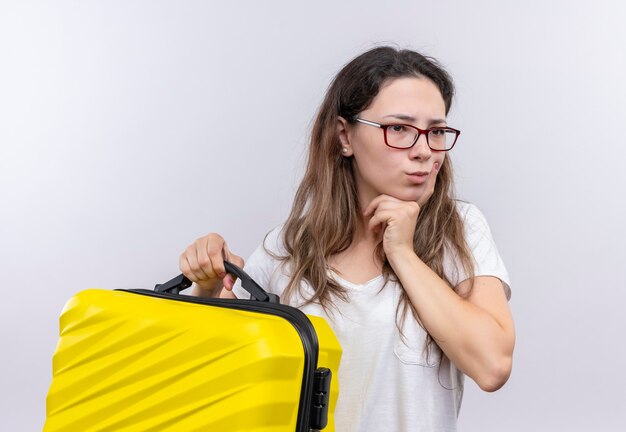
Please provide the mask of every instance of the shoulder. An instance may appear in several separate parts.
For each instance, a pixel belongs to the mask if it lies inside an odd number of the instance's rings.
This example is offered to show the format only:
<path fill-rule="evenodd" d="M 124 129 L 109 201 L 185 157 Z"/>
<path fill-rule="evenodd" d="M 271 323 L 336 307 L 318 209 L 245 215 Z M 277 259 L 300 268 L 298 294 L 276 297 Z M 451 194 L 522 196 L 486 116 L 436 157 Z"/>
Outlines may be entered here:
<path fill-rule="evenodd" d="M 262 241 L 248 258 L 246 262 L 246 267 L 255 267 L 261 265 L 265 266 L 274 264 L 278 257 L 285 256 L 285 250 L 282 234 L 284 223 L 273 228 L 266 233 Z"/>
<path fill-rule="evenodd" d="M 244 271 L 262 287 L 268 291 L 280 295 L 273 280 L 278 268 L 282 265 L 280 258 L 286 256 L 286 251 L 283 240 L 282 232 L 284 224 L 281 224 L 270 230 L 265 236 L 263 240 L 247 259 L 245 262 Z M 238 298 L 249 298 L 249 294 L 242 288 L 239 279 L 235 284 L 233 291 Z"/>
<path fill-rule="evenodd" d="M 482 211 L 474 204 L 466 201 L 455 200 L 457 210 L 463 224 L 465 237 L 471 247 L 473 243 L 477 242 L 486 237 L 491 238 L 491 231 L 486 218 Z"/>
<path fill-rule="evenodd" d="M 472 229 L 476 229 L 482 227 L 488 227 L 486 219 L 484 215 L 478 207 L 474 204 L 470 202 L 460 200 L 456 199 L 455 202 L 456 208 L 466 228 Z"/>
<path fill-rule="evenodd" d="M 494 276 L 499 278 L 503 283 L 507 297 L 510 298 L 510 282 L 508 273 L 499 252 L 487 221 L 484 215 L 476 205 L 465 201 L 455 200 L 456 206 L 464 226 L 464 236 L 473 258 L 474 262 L 475 276 Z M 459 276 L 454 278 L 456 283 L 460 283 L 467 276 L 463 270 L 459 262 L 454 267 L 460 271 L 452 273 Z"/>
<path fill-rule="evenodd" d="M 275 227 L 268 232 L 265 236 L 263 240 L 262 246 L 268 251 L 273 253 L 283 255 L 286 251 L 283 238 L 283 232 L 285 224 L 284 223 Z"/>

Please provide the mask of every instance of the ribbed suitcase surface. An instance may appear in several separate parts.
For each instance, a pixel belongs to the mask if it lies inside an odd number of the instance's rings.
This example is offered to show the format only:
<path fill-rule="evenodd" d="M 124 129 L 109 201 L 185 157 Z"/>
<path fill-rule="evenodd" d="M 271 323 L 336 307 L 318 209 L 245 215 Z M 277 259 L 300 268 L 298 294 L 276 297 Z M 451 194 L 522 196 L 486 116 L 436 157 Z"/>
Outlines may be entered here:
<path fill-rule="evenodd" d="M 334 431 L 333 413 L 338 393 L 336 374 L 341 354 L 339 343 L 324 319 L 307 315 L 288 306 L 250 300 L 205 299 L 143 290 L 116 291 L 92 289 L 78 293 L 66 304 L 60 319 L 60 338 L 53 360 L 53 378 L 47 399 L 47 418 L 44 431 L 220 431 L 253 431 L 264 432 L 309 431 L 320 416 L 329 418 L 324 431 Z M 333 375 L 328 388 L 329 371 Z"/>

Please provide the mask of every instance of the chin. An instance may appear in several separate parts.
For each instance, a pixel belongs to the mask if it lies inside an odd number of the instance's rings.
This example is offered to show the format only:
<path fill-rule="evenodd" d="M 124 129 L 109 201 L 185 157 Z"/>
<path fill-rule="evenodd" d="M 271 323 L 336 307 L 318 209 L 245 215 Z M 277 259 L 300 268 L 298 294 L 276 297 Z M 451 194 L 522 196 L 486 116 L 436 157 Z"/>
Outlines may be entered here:
<path fill-rule="evenodd" d="M 415 188 L 411 188 L 411 190 L 403 190 L 388 194 L 400 200 L 405 201 L 417 201 L 422 198 L 423 194 L 422 190 L 416 190 Z"/>

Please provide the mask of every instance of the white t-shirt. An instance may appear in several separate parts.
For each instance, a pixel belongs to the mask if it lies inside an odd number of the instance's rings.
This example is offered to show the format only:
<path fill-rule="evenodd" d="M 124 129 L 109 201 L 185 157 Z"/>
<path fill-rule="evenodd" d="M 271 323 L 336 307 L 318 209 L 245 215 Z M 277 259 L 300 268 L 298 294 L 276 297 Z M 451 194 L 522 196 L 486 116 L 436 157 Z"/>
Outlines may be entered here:
<path fill-rule="evenodd" d="M 335 301 L 340 313 L 332 313 L 329 317 L 319 305 L 313 304 L 302 306 L 303 298 L 299 296 L 291 300 L 290 304 L 299 308 L 307 314 L 324 317 L 333 329 L 343 349 L 343 353 L 338 373 L 339 385 L 339 397 L 335 412 L 335 424 L 337 432 L 392 431 L 396 432 L 433 431 L 455 431 L 463 392 L 463 374 L 444 356 L 435 344 L 428 355 L 424 350 L 426 333 L 409 312 L 403 327 L 404 339 L 400 336 L 396 324 L 396 309 L 402 286 L 390 280 L 383 290 L 382 274 L 364 284 L 355 284 L 345 280 L 330 270 L 330 275 L 349 292 L 349 302 Z M 510 299 L 509 277 L 499 254 L 484 216 L 473 204 L 457 201 L 457 207 L 464 221 L 465 235 L 474 258 L 476 276 L 488 275 L 498 277 L 503 283 L 506 295 Z M 270 256 L 261 244 L 246 261 L 245 271 L 266 290 L 280 296 L 290 280 L 279 262 Z M 466 279 L 462 265 L 449 254 L 443 259 L 446 276 L 456 285 Z M 279 255 L 285 255 L 281 232 L 281 225 L 269 233 L 265 241 L 265 248 Z M 238 298 L 250 298 L 238 282 L 232 290 Z M 303 287 L 304 296 L 313 291 L 306 282 Z"/>

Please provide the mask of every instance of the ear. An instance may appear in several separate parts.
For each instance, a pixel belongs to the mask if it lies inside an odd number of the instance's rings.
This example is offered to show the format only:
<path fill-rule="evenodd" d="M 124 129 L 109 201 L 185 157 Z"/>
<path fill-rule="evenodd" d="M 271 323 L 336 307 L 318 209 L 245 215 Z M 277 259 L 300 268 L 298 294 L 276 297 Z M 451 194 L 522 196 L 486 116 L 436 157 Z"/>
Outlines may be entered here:
<path fill-rule="evenodd" d="M 351 142 L 349 132 L 349 125 L 346 119 L 340 116 L 339 115 L 337 123 L 337 132 L 341 146 L 340 153 L 341 151 L 342 156 L 349 157 L 353 155 L 353 151 L 351 146 Z"/>

